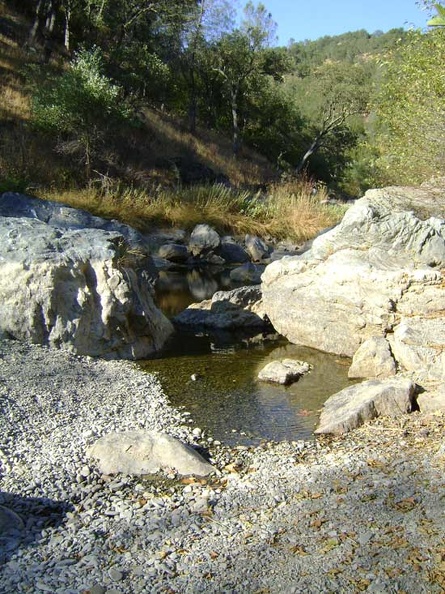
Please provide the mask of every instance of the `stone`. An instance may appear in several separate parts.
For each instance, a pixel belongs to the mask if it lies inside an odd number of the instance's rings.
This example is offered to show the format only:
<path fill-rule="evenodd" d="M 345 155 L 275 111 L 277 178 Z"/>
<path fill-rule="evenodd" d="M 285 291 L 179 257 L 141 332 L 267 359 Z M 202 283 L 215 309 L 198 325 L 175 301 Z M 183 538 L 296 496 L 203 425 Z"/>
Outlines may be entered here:
<path fill-rule="evenodd" d="M 230 264 L 242 264 L 250 261 L 250 257 L 246 250 L 240 245 L 231 237 L 224 237 L 221 239 L 221 243 L 219 251 L 220 256 L 224 259 L 224 261 Z"/>
<path fill-rule="evenodd" d="M 165 244 L 160 247 L 158 252 L 158 256 L 171 262 L 183 263 L 187 261 L 190 255 L 188 250 L 186 246 L 179 244 L 168 243 L 170 244 Z"/>
<path fill-rule="evenodd" d="M 318 426 L 315 432 L 317 434 L 341 434 L 353 430 L 367 421 L 382 415 L 394 417 L 411 412 L 415 399 L 416 385 L 410 380 L 401 376 L 382 380 L 369 380 L 346 388 L 328 398 L 322 410 Z"/>
<path fill-rule="evenodd" d="M 1 248 L 0 271 L 0 330 L 17 339 L 59 348 L 63 346 L 81 355 L 134 359 L 144 358 L 160 350 L 173 330 L 172 325 L 155 305 L 151 285 L 145 274 L 144 258 L 135 256 L 120 233 L 88 228 L 76 229 L 56 228 L 35 218 L 0 217 L 0 242 Z"/>
<path fill-rule="evenodd" d="M 251 258 L 255 263 L 262 260 L 268 258 L 270 251 L 268 245 L 262 239 L 255 235 L 246 235 L 245 239 L 246 251 L 250 254 Z"/>
<path fill-rule="evenodd" d="M 259 372 L 258 377 L 260 380 L 269 382 L 278 383 L 283 385 L 287 385 L 296 381 L 302 376 L 310 371 L 311 367 L 308 363 L 301 361 L 289 359 L 284 359 L 282 360 L 273 361 L 269 363 Z"/>
<path fill-rule="evenodd" d="M 434 413 L 438 412 L 445 413 L 445 383 L 443 383 L 438 386 L 428 391 L 421 393 L 417 396 L 417 403 L 421 413 Z"/>
<path fill-rule="evenodd" d="M 367 339 L 358 349 L 354 355 L 351 366 L 348 372 L 348 378 L 384 378 L 396 375 L 396 364 L 388 342 L 385 337 L 378 336 Z"/>
<path fill-rule="evenodd" d="M 185 326 L 193 326 L 217 329 L 262 328 L 269 328 L 270 326 L 262 308 L 261 291 L 260 286 L 249 286 L 227 291 L 217 291 L 211 299 L 192 304 L 173 319 L 174 323 Z"/>
<path fill-rule="evenodd" d="M 202 257 L 218 248 L 220 244 L 220 238 L 218 233 L 208 224 L 198 224 L 192 231 L 189 241 L 189 250 L 194 257 Z"/>
<path fill-rule="evenodd" d="M 181 475 L 189 475 L 206 476 L 214 472 L 214 468 L 195 450 L 172 436 L 162 433 L 139 430 L 119 433 L 110 433 L 98 439 L 88 451 L 87 455 L 96 461 L 100 472 L 106 474 L 142 475 L 155 473 L 162 469 L 172 469 Z"/>
<path fill-rule="evenodd" d="M 420 377 L 439 377 L 443 368 L 443 337 L 445 333 L 445 211 L 442 187 L 433 191 L 428 188 L 387 188 L 369 191 L 349 208 L 340 224 L 315 238 L 310 249 L 298 256 L 286 257 L 267 266 L 262 278 L 263 301 L 265 310 L 274 328 L 293 343 L 351 357 L 364 342 L 374 337 L 386 337 L 397 365 L 403 369 L 411 370 Z M 422 343 L 432 347 L 428 353 L 421 348 Z"/>

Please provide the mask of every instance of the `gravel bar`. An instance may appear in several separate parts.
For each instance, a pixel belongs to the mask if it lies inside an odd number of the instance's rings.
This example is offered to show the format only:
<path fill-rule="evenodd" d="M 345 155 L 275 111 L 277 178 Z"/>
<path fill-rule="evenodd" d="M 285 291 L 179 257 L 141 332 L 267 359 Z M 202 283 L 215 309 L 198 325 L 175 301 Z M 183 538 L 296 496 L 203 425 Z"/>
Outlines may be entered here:
<path fill-rule="evenodd" d="M 19 514 L 25 526 L 0 535 L 0 593 L 103 594 L 166 593 L 353 593 L 358 592 L 424 594 L 445 592 L 444 439 L 445 416 L 414 413 L 395 420 L 379 419 L 343 437 L 279 443 L 265 442 L 256 447 L 227 447 L 196 427 L 187 411 L 172 409 L 157 378 L 138 369 L 132 362 L 96 360 L 38 346 L 5 340 L 0 343 L 0 504 Z M 99 437 L 109 432 L 143 428 L 164 431 L 194 446 L 207 455 L 219 472 L 207 479 L 181 478 L 168 471 L 152 477 L 101 476 L 84 452 Z"/>

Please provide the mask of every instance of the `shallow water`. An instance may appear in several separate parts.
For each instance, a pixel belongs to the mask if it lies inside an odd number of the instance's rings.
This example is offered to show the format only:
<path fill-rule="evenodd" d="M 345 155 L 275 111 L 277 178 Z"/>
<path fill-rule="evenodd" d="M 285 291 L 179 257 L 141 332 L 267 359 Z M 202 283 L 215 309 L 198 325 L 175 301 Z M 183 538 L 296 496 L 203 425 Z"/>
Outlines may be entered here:
<path fill-rule="evenodd" d="M 165 391 L 175 407 L 183 407 L 190 412 L 195 424 L 208 432 L 214 438 L 228 444 L 256 444 L 265 439 L 280 441 L 311 438 L 323 404 L 330 395 L 351 384 L 347 377 L 350 360 L 290 344 L 285 339 L 261 344 L 252 344 L 247 341 L 234 343 L 225 342 L 217 344 L 206 337 L 194 337 L 189 334 L 182 333 L 175 336 L 169 349 L 162 358 L 139 363 L 148 371 L 158 373 Z M 313 366 L 313 370 L 291 386 L 283 386 L 261 382 L 257 378 L 258 372 L 270 361 L 283 358 L 293 358 L 306 361 Z M 196 375 L 197 379 L 193 380 L 191 375 Z"/>

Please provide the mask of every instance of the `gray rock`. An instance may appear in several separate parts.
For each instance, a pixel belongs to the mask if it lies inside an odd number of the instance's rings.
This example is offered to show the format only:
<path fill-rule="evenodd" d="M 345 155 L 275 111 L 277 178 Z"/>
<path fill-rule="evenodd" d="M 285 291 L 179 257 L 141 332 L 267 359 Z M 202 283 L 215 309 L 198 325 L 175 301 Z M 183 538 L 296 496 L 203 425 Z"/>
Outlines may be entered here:
<path fill-rule="evenodd" d="M 246 250 L 240 245 L 231 237 L 224 237 L 221 241 L 219 252 L 220 256 L 228 263 L 232 264 L 239 263 L 239 264 L 248 262 L 250 261 L 250 257 Z"/>
<path fill-rule="evenodd" d="M 190 255 L 188 250 L 185 245 L 178 244 L 168 243 L 170 244 L 165 244 L 160 247 L 158 253 L 159 257 L 172 262 L 177 262 L 181 263 L 186 262 Z"/>
<path fill-rule="evenodd" d="M 138 269 L 133 254 L 119 233 L 93 229 L 58 229 L 36 219 L 0 217 L 0 243 L 1 247 L 0 270 L 0 329 L 15 338 L 56 347 L 65 346 L 77 353 L 111 358 L 118 357 L 133 359 L 142 358 L 154 353 L 161 348 L 172 331 L 171 324 L 154 304 L 151 287 L 144 273 L 143 266 Z"/>
<path fill-rule="evenodd" d="M 258 377 L 260 380 L 270 382 L 286 385 L 296 381 L 302 376 L 310 371 L 311 367 L 308 363 L 290 359 L 277 360 L 269 363 L 259 372 Z"/>
<path fill-rule="evenodd" d="M 444 277 L 445 255 L 445 228 L 443 199 L 437 199 L 437 195 L 422 189 L 404 188 L 387 188 L 368 192 L 349 209 L 338 226 L 316 238 L 308 251 L 299 256 L 285 258 L 269 265 L 262 276 L 263 301 L 266 312 L 276 330 L 295 343 L 342 355 L 353 356 L 362 343 L 373 337 L 386 335 L 397 363 L 402 367 L 410 370 L 419 365 L 432 369 L 443 368 L 443 337 L 445 333 L 445 292 Z M 414 327 L 416 318 L 433 320 L 416 329 L 418 347 L 408 347 L 401 328 Z M 420 338 L 437 349 L 436 355 L 420 353 Z"/>
<path fill-rule="evenodd" d="M 445 383 L 443 383 L 438 386 L 430 391 L 426 391 L 422 393 L 417 396 L 417 403 L 421 412 L 424 413 L 431 413 L 440 412 L 445 413 Z"/>
<path fill-rule="evenodd" d="M 217 232 L 210 226 L 206 224 L 199 224 L 192 231 L 189 242 L 189 250 L 193 256 L 203 257 L 210 252 L 216 249 L 220 244 L 220 238 Z"/>
<path fill-rule="evenodd" d="M 319 434 L 326 433 L 340 434 L 353 430 L 367 421 L 382 415 L 394 417 L 410 412 L 413 404 L 416 387 L 414 383 L 405 378 L 396 377 L 384 380 L 371 380 L 348 387 L 329 398 L 323 408 L 318 426 L 315 433 Z"/>
<path fill-rule="evenodd" d="M 64 229 L 100 229 L 120 233 L 131 247 L 136 248 L 149 253 L 149 246 L 147 238 L 131 227 L 115 220 L 108 220 L 94 215 L 84 210 L 71 207 L 61 203 L 37 198 L 13 192 L 5 192 L 0 197 L 0 216 L 19 218 L 23 217 L 39 220 L 53 227 Z"/>
<path fill-rule="evenodd" d="M 354 355 L 351 367 L 348 372 L 348 377 L 353 378 L 384 378 L 396 375 L 396 364 L 392 354 L 390 346 L 387 340 L 383 337 L 371 337 L 361 345 Z"/>
<path fill-rule="evenodd" d="M 260 261 L 267 258 L 270 252 L 268 245 L 262 239 L 257 236 L 251 235 L 246 235 L 245 240 L 246 250 L 250 255 L 253 261 Z"/>
<path fill-rule="evenodd" d="M 115 474 L 120 473 L 128 475 L 140 475 L 156 473 L 161 469 L 172 469 L 181 475 L 191 475 L 206 476 L 213 472 L 214 468 L 194 449 L 175 438 L 164 433 L 160 433 L 140 430 L 120 433 L 111 433 L 97 440 L 87 452 L 88 456 L 96 460 L 100 471 L 105 474 Z"/>
<path fill-rule="evenodd" d="M 233 329 L 250 327 L 269 328 L 269 323 L 263 311 L 261 297 L 261 290 L 259 286 L 251 286 L 238 288 L 231 291 L 217 291 L 211 299 L 193 304 L 173 319 L 175 323 L 188 326 L 201 326 L 206 328 L 223 329 Z"/>

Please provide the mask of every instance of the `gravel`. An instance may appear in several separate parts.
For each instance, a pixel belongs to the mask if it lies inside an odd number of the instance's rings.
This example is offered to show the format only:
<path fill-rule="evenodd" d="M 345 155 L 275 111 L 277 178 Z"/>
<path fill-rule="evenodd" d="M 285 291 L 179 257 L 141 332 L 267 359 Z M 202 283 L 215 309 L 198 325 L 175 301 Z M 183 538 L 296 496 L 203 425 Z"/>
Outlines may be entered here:
<path fill-rule="evenodd" d="M 265 442 L 255 447 L 221 445 L 194 424 L 187 411 L 172 409 L 156 377 L 143 372 L 130 362 L 95 360 L 37 346 L 5 340 L 0 344 L 0 504 L 18 513 L 25 525 L 0 536 L 0 594 L 49 592 L 53 594 L 214 593 L 318 593 L 323 592 L 428 593 L 445 592 L 444 476 L 445 452 L 443 415 L 405 415 L 396 421 L 381 418 L 344 437 L 280 443 Z M 207 479 L 182 478 L 166 472 L 152 477 L 101 476 L 84 452 L 99 437 L 111 431 L 143 428 L 168 432 L 206 453 L 219 472 Z"/>

